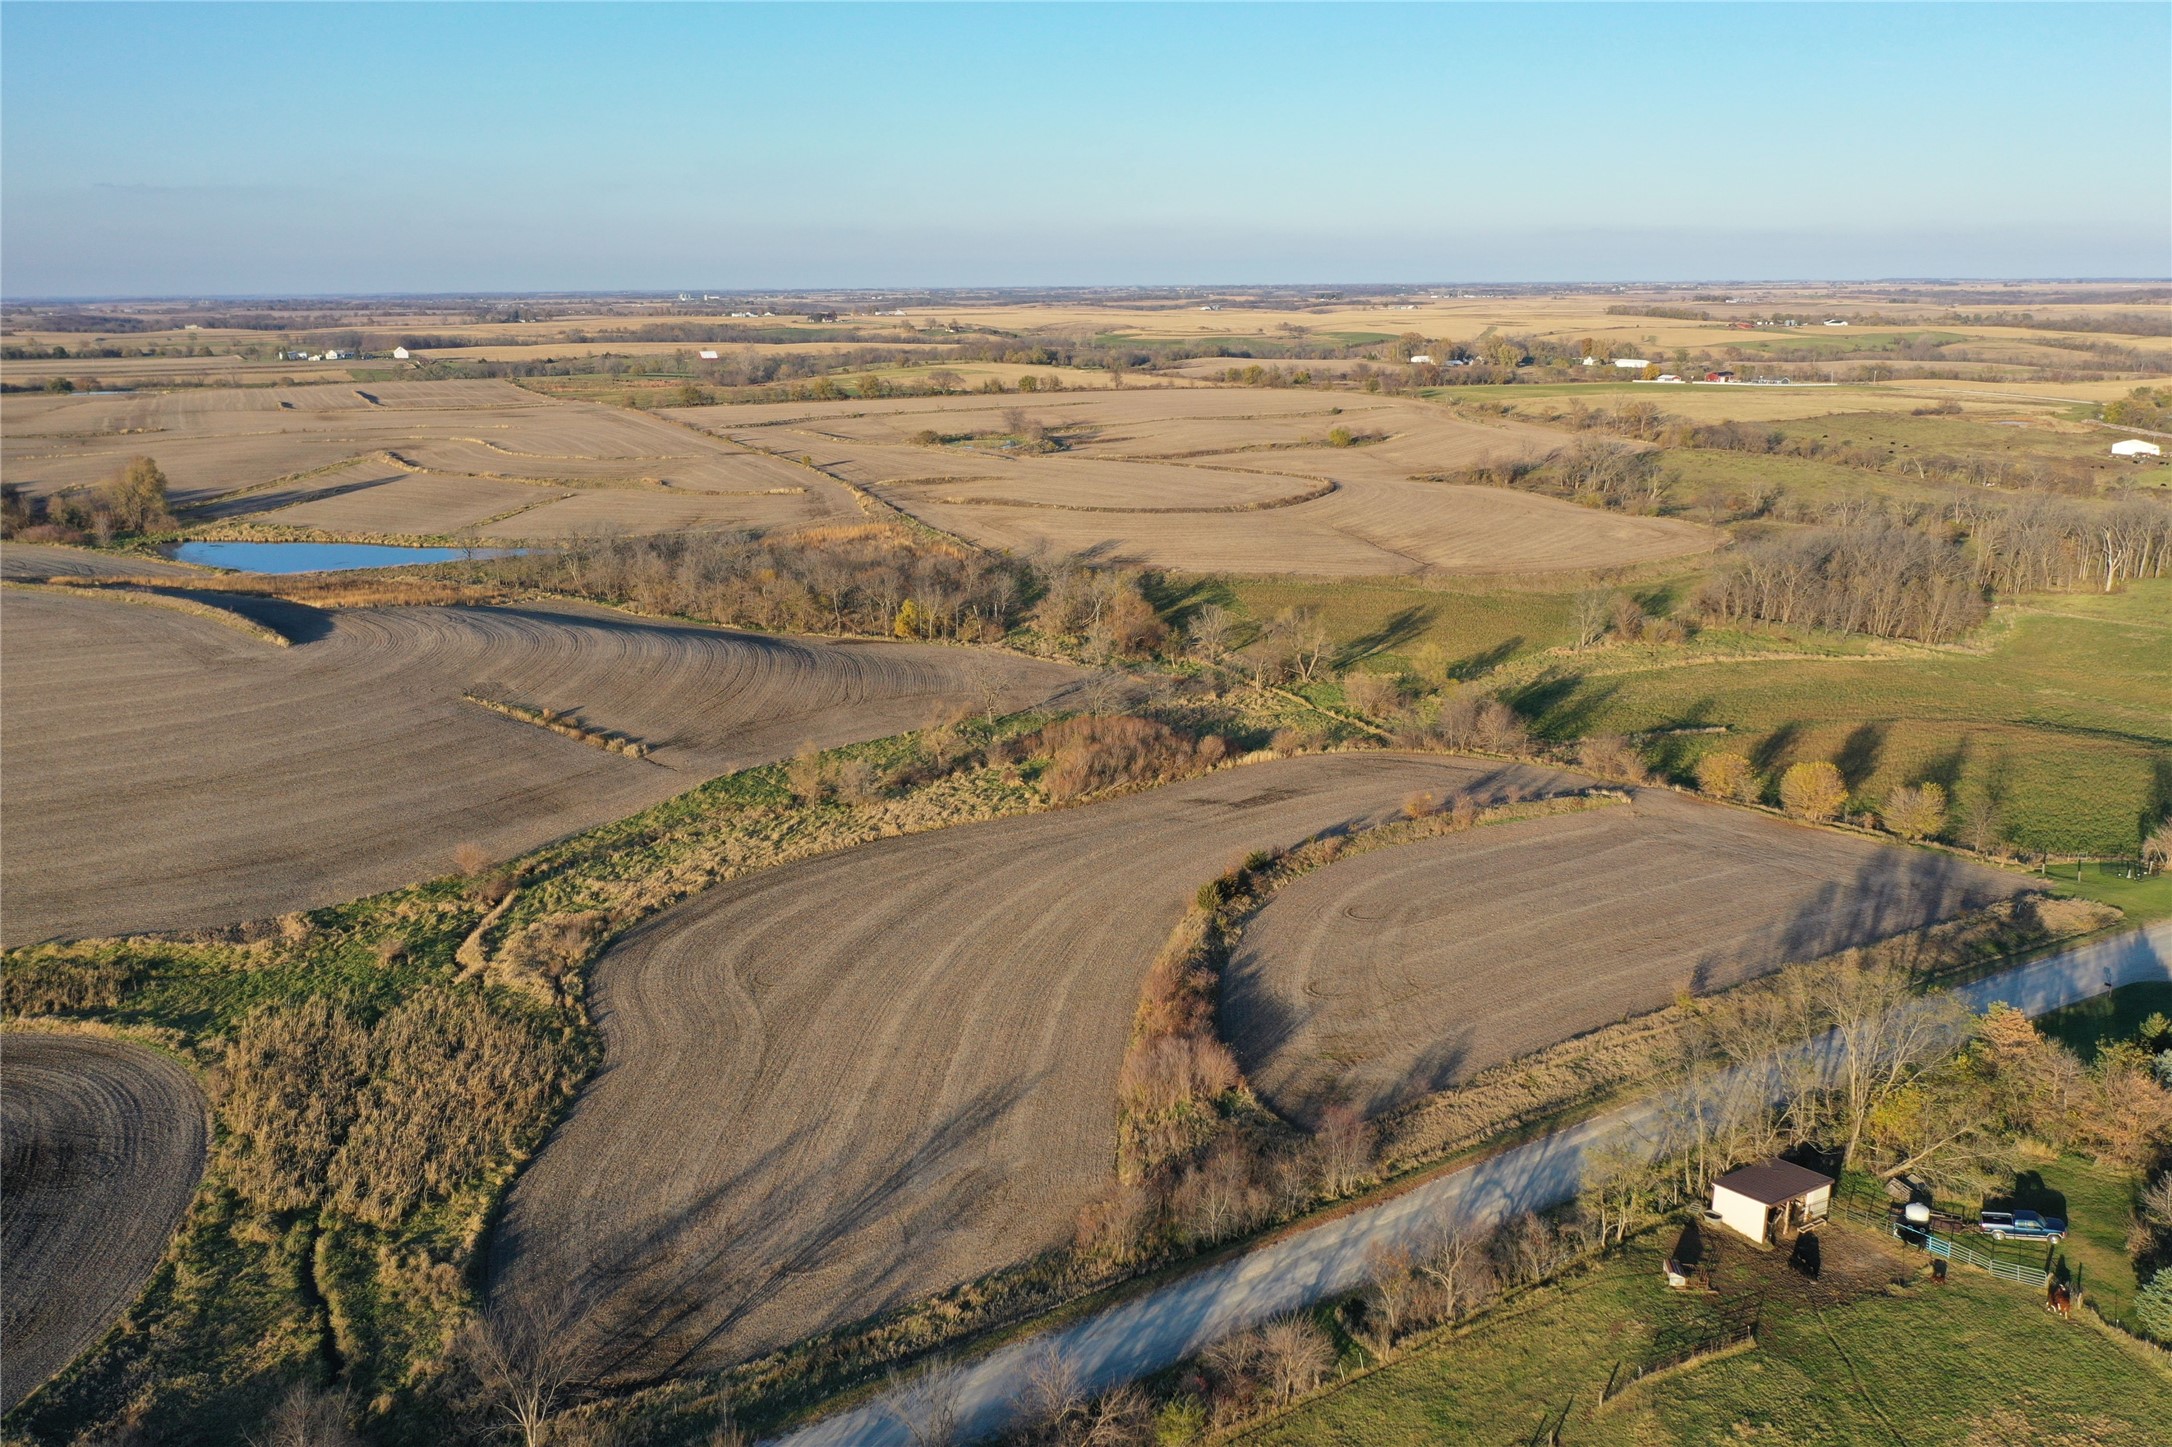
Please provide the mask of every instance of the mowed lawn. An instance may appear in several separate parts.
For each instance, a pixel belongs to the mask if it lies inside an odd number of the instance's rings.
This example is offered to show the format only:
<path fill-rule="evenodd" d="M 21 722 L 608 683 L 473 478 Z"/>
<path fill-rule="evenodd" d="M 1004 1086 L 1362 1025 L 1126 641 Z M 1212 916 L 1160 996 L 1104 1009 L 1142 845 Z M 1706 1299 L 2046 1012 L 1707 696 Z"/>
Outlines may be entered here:
<path fill-rule="evenodd" d="M 1943 1287 L 1922 1276 L 1836 1302 L 1795 1285 L 1768 1264 L 1758 1348 L 1639 1385 L 1600 1408 L 1599 1393 L 1617 1366 L 1641 1366 L 1718 1318 L 1712 1298 L 1670 1294 L 1658 1277 L 1671 1229 L 1646 1235 L 1590 1274 L 1522 1297 L 1462 1337 L 1420 1350 L 1243 1437 L 1246 1442 L 1380 1447 L 1439 1443 L 1510 1444 L 1545 1440 L 1549 1427 L 1576 1444 L 1785 1443 L 1792 1447 L 2032 1443 L 2138 1447 L 2172 1440 L 2172 1376 L 2140 1347 L 2082 1319 L 2062 1323 L 2045 1312 L 2039 1294 L 1960 1268 Z"/>
<path fill-rule="evenodd" d="M 1938 779 L 1957 800 L 1989 800 L 2006 838 L 2023 848 L 2069 854 L 2132 855 L 2143 815 L 2172 797 L 2172 578 L 2131 583 L 2120 592 L 2039 595 L 2002 610 L 1962 649 L 1891 648 L 1797 629 L 1711 630 L 1686 645 L 1606 646 L 1570 653 L 1571 594 L 1442 590 L 1394 584 L 1327 585 L 1288 580 L 1203 583 L 1182 591 L 1186 601 L 1221 601 L 1262 623 L 1285 608 L 1312 609 L 1341 651 L 1337 662 L 1387 670 L 1414 669 L 1430 659 L 1489 689 L 1502 689 L 1543 739 L 1564 740 L 1605 732 L 1650 734 L 1659 764 L 1684 775 L 1706 749 L 1740 749 L 1770 773 L 1801 759 L 1834 758 L 1848 777 L 1856 808 L 1872 809 L 1898 784 Z M 1654 600 L 1685 595 L 1692 581 L 1679 578 L 1629 589 Z"/>

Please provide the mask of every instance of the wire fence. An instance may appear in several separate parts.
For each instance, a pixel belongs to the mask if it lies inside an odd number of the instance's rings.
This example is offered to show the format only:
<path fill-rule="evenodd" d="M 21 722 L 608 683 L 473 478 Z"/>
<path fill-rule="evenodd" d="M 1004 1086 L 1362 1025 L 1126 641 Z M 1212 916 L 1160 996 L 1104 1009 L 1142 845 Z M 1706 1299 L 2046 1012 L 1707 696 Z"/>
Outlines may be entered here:
<path fill-rule="evenodd" d="M 1894 1205 L 1859 1192 L 1836 1193 L 1831 1203 L 1832 1213 L 1849 1220 L 1885 1229 L 1906 1244 L 1919 1246 L 1935 1257 L 1983 1269 L 1995 1278 L 2035 1288 L 2047 1287 L 2053 1275 L 2047 1264 L 2033 1265 L 2008 1259 L 1928 1224 L 1916 1225 L 1904 1221 Z"/>
<path fill-rule="evenodd" d="M 1752 1348 L 1757 1344 L 1758 1323 L 1751 1322 L 1723 1329 L 1692 1345 L 1637 1366 L 1625 1368 L 1618 1363 L 1599 1395 L 1601 1404 L 1611 1401 L 1638 1384 L 1654 1377 L 1690 1367 L 1712 1358 Z"/>

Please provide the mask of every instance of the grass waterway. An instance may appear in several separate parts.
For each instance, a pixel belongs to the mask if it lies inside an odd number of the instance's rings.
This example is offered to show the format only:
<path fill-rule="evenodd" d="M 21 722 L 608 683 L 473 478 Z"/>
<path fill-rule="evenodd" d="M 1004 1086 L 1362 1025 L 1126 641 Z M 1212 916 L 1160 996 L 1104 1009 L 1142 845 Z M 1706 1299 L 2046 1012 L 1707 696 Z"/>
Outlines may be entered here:
<path fill-rule="evenodd" d="M 465 558 L 512 556 L 523 550 L 303 542 L 195 542 L 184 542 L 166 550 L 166 555 L 175 561 L 260 574 L 287 574 L 381 568 L 452 561 Z"/>

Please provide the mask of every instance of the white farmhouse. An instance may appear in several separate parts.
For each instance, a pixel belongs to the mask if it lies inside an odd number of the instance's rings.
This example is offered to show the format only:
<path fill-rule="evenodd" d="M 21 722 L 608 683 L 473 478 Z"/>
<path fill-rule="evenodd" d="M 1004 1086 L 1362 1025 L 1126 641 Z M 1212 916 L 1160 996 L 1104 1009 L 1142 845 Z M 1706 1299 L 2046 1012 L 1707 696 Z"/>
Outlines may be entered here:
<path fill-rule="evenodd" d="M 1780 1236 L 1791 1235 L 1826 1218 L 1829 1213 L 1834 1179 L 1777 1157 L 1728 1172 L 1712 1182 L 1712 1215 L 1731 1229 L 1753 1241 L 1767 1245 Z"/>
<path fill-rule="evenodd" d="M 2162 456 L 2162 447 L 2158 444 L 2139 439 L 2124 439 L 2112 444 L 2110 450 L 2113 456 L 2133 458 Z"/>
<path fill-rule="evenodd" d="M 411 353 L 409 349 L 403 346 L 396 346 L 392 351 L 391 356 L 397 360 L 407 360 L 411 358 Z"/>

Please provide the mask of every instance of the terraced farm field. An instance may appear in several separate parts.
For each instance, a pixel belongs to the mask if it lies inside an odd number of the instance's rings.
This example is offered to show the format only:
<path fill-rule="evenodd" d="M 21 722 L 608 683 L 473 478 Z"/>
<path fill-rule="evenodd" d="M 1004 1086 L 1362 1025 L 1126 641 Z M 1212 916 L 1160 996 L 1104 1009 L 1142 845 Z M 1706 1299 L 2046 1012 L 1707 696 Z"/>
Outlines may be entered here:
<path fill-rule="evenodd" d="M 0 1139 L 4 1139 L 7 1190 L 0 1197 L 0 1330 L 7 1347 L 0 1359 L 0 1411 L 9 1410 L 88 1346 L 127 1308 L 156 1264 L 191 1197 L 203 1167 L 208 1136 L 206 1103 L 186 1071 L 144 1047 L 97 1037 L 10 1032 L 0 1036 Z"/>
<path fill-rule="evenodd" d="M 102 552 L 86 548 L 12 542 L 0 546 L 0 578 L 12 581 L 33 581 L 56 577 L 152 577 L 184 579 L 204 576 L 199 570 L 134 554 Z"/>
<path fill-rule="evenodd" d="M 490 521 L 494 538 L 528 538 L 518 525 L 533 517 L 543 539 L 588 527 L 636 532 L 695 527 L 771 527 L 859 516 L 848 492 L 806 469 L 641 413 L 584 402 L 548 399 L 499 381 L 351 384 L 15 399 L 6 408 L 0 459 L 11 481 L 38 495 L 97 484 L 140 454 L 158 460 L 183 521 L 262 522 L 340 532 L 442 535 Z M 549 510 L 576 489 L 585 494 L 575 512 Z"/>
<path fill-rule="evenodd" d="M 693 424 L 860 485 L 931 524 L 983 545 L 1023 552 L 1043 550 L 1177 570 L 1327 576 L 1574 571 L 1636 564 L 1706 552 L 1723 540 L 1717 531 L 1685 522 L 1594 511 L 1530 494 L 1417 481 L 1493 461 L 1538 457 L 1564 444 L 1567 435 L 1521 424 L 1468 421 L 1424 401 L 1363 396 L 1327 398 L 1312 393 L 1154 388 L 1089 394 L 1060 393 L 1003 406 L 963 397 L 698 408 L 675 413 Z M 1063 443 L 1060 454 L 1005 452 L 1005 435 L 1019 423 L 1045 428 Z M 1333 428 L 1349 429 L 1354 445 L 1328 445 Z M 923 431 L 954 440 L 938 445 L 913 445 Z"/>
<path fill-rule="evenodd" d="M 399 608 L 328 613 L 284 603 L 251 607 L 300 642 L 280 650 L 198 617 L 100 600 L 21 591 L 7 598 L 0 652 L 9 823 L 0 850 L 7 942 L 213 925 L 334 902 L 447 871 L 456 845 L 473 840 L 498 858 L 647 806 L 721 772 L 787 756 L 804 741 L 826 746 L 918 728 L 943 711 L 983 707 L 989 690 L 1007 710 L 1032 705 L 1064 689 L 1075 674 L 1061 666 L 969 650 L 882 643 L 823 643 L 645 622 L 586 607 Z M 648 742 L 651 759 L 608 753 L 462 701 L 463 692 L 577 714 L 591 726 Z"/>
<path fill-rule="evenodd" d="M 1250 925 L 1226 975 L 1222 1028 L 1255 1086 L 1280 1113 L 1309 1124 L 1336 1103 L 1380 1114 L 1495 1065 L 1623 1018 L 1662 1007 L 1682 991 L 1702 993 L 1946 918 L 2026 889 L 2025 880 L 1933 852 L 1889 846 L 1647 789 L 1636 791 L 1634 806 L 1506 824 L 1361 855 L 1306 875 L 1277 894 Z"/>
<path fill-rule="evenodd" d="M 1248 850 L 1387 817 L 1412 790 L 1469 787 L 1482 797 L 1581 783 L 1550 771 L 1433 756 L 1323 755 L 1230 770 L 1103 804 L 883 841 L 724 884 L 658 917 L 611 949 L 594 969 L 590 1006 L 605 1040 L 605 1066 L 514 1190 L 496 1246 L 493 1290 L 570 1324 L 596 1377 L 636 1378 L 728 1362 L 1027 1258 L 1068 1234 L 1078 1207 L 1110 1177 L 1117 1070 L 1144 971 L 1198 885 Z"/>

